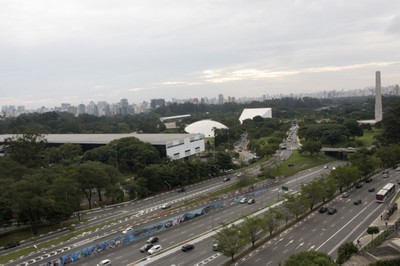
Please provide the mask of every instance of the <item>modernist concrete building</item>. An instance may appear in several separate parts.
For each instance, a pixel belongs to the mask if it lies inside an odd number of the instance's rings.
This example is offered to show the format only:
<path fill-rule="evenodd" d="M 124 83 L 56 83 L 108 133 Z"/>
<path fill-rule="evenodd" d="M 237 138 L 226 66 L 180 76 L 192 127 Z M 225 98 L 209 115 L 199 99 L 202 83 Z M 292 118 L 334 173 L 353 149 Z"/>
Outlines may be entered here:
<path fill-rule="evenodd" d="M 248 109 L 244 109 L 242 113 L 239 118 L 240 123 L 242 124 L 244 120 L 248 119 L 252 119 L 257 116 L 261 116 L 263 118 L 272 118 L 272 108 L 252 108 Z"/>
<path fill-rule="evenodd" d="M 196 133 L 202 134 L 206 137 L 214 137 L 214 128 L 220 129 L 222 129 L 220 128 L 227 129 L 227 127 L 221 123 L 211 120 L 202 120 L 193 123 L 187 126 L 186 125 L 185 131 L 189 133 L 195 134 Z"/>
<path fill-rule="evenodd" d="M 168 157 L 173 160 L 176 160 L 193 156 L 203 152 L 205 149 L 204 135 L 200 134 L 138 134 L 133 133 L 129 134 L 49 134 L 44 136 L 49 146 L 59 146 L 66 143 L 78 144 L 81 145 L 84 151 L 109 144 L 111 141 L 127 137 L 134 137 L 140 140 L 140 141 L 149 143 L 155 147 L 160 153 L 160 157 Z M 3 144 L 5 139 L 16 136 L 17 135 L 6 134 L 4 135 L 0 135 L 0 145 Z"/>

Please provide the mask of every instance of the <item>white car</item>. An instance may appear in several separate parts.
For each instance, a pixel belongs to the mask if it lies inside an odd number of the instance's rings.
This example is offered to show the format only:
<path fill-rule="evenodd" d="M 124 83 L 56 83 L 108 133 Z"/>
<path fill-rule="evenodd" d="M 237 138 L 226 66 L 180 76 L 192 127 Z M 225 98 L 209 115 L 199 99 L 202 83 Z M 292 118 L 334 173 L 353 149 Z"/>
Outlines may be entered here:
<path fill-rule="evenodd" d="M 112 266 L 111 260 L 107 259 L 106 259 L 104 260 L 103 260 L 96 265 L 98 266 Z"/>
<path fill-rule="evenodd" d="M 160 245 L 154 245 L 153 247 L 148 250 L 148 254 L 151 255 L 156 253 L 162 250 L 162 246 Z"/>
<path fill-rule="evenodd" d="M 248 198 L 247 197 L 243 197 L 240 201 L 240 203 L 247 203 L 248 202 Z"/>
<path fill-rule="evenodd" d="M 125 229 L 121 232 L 124 234 L 126 234 L 134 230 L 133 227 L 129 227 Z"/>
<path fill-rule="evenodd" d="M 168 203 L 163 204 L 161 207 L 162 209 L 166 209 L 171 207 L 172 205 L 172 204 L 168 202 Z"/>

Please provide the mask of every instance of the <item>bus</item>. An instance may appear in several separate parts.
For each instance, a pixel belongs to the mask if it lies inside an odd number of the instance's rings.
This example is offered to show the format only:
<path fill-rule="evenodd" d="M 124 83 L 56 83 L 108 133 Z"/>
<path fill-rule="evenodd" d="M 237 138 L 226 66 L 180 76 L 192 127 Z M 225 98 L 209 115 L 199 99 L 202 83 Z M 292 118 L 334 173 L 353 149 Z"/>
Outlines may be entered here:
<path fill-rule="evenodd" d="M 379 191 L 376 195 L 376 201 L 378 202 L 382 202 L 386 201 L 386 199 L 390 198 L 395 192 L 395 184 L 391 183 L 388 183 L 380 190 Z"/>

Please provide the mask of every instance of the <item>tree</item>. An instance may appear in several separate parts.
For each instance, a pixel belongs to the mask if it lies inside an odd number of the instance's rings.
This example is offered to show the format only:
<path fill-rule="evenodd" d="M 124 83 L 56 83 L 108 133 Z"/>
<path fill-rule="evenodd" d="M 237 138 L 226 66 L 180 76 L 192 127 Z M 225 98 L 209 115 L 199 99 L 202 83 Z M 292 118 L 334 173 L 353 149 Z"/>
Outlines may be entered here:
<path fill-rule="evenodd" d="M 343 243 L 338 249 L 338 257 L 336 260 L 337 263 L 342 264 L 346 261 L 354 254 L 358 252 L 358 248 L 355 246 L 353 242 L 346 242 L 348 243 Z"/>
<path fill-rule="evenodd" d="M 92 208 L 92 196 L 96 190 L 99 198 L 99 203 L 102 204 L 102 190 L 109 186 L 115 186 L 118 184 L 119 180 L 114 167 L 105 165 L 101 163 L 88 161 L 75 167 L 71 167 L 69 172 L 70 176 L 80 184 L 80 187 L 87 200 L 88 200 L 89 208 Z"/>
<path fill-rule="evenodd" d="M 383 126 L 384 130 L 383 134 L 382 134 L 385 140 L 389 143 L 400 143 L 400 119 L 399 121 L 400 113 L 400 101 L 397 102 L 397 103 L 392 106 L 386 111 L 382 121 Z"/>
<path fill-rule="evenodd" d="M 304 203 L 304 204 L 309 206 L 310 210 L 312 210 L 317 203 L 324 200 L 327 196 L 327 193 L 325 189 L 324 184 L 323 178 L 319 178 L 307 184 L 302 184 L 301 187 L 300 198 Z"/>
<path fill-rule="evenodd" d="M 361 171 L 361 175 L 367 175 L 371 173 L 381 164 L 378 158 L 373 155 L 372 152 L 366 149 L 361 149 L 351 155 L 350 160 L 351 164 L 355 166 Z"/>
<path fill-rule="evenodd" d="M 31 175 L 25 176 L 16 183 L 12 184 L 11 189 L 13 193 L 12 203 L 13 209 L 17 215 L 19 222 L 25 222 L 29 223 L 33 234 L 37 235 L 38 231 L 38 227 L 41 222 L 47 218 L 51 218 L 50 213 L 54 213 L 54 200 L 47 194 L 48 183 L 40 171 L 39 171 Z"/>
<path fill-rule="evenodd" d="M 336 184 L 337 184 L 339 190 L 342 192 L 343 188 L 347 187 L 358 180 L 362 175 L 361 171 L 357 168 L 353 166 L 339 166 L 334 170 L 329 173 L 329 177 L 334 179 Z"/>
<path fill-rule="evenodd" d="M 286 200 L 283 203 L 284 207 L 298 219 L 298 216 L 306 211 L 306 207 L 302 201 L 300 200 L 300 196 L 298 195 L 289 195 L 287 194 L 284 196 Z"/>
<path fill-rule="evenodd" d="M 318 154 L 322 147 L 321 143 L 318 141 L 305 141 L 301 144 L 303 144 L 301 148 L 301 152 L 309 152 L 312 157 L 316 152 Z"/>
<path fill-rule="evenodd" d="M 222 254 L 226 256 L 231 257 L 232 261 L 234 260 L 234 256 L 245 247 L 246 243 L 245 238 L 243 238 L 240 232 L 241 228 L 235 225 L 230 226 L 228 227 L 227 225 L 223 225 L 221 229 L 217 233 L 214 237 L 214 238 L 218 243 L 218 251 L 222 253 Z"/>
<path fill-rule="evenodd" d="M 367 228 L 367 233 L 371 235 L 372 237 L 373 240 L 373 235 L 376 234 L 380 233 L 379 232 L 379 228 L 376 226 L 372 226 Z"/>
<path fill-rule="evenodd" d="M 288 259 L 284 262 L 283 266 L 334 266 L 338 266 L 337 265 L 330 256 L 325 253 L 316 251 L 306 251 L 302 252 L 290 255 Z"/>
<path fill-rule="evenodd" d="M 247 240 L 251 242 L 253 247 L 254 247 L 256 241 L 262 238 L 262 237 L 264 233 L 262 223 L 262 219 L 257 217 L 253 217 L 245 216 L 244 221 L 241 226 L 241 231 L 243 235 Z"/>
<path fill-rule="evenodd" d="M 282 216 L 282 214 L 275 208 L 270 208 L 264 215 L 262 219 L 263 229 L 263 230 L 268 231 L 272 236 L 273 231 L 278 228 L 280 220 L 281 220 Z"/>
<path fill-rule="evenodd" d="M 25 166 L 30 168 L 34 168 L 47 165 L 45 163 L 45 148 L 47 141 L 44 136 L 39 134 L 33 133 L 28 133 L 28 134 L 13 136 L 15 137 L 5 138 L 4 142 L 5 152 L 7 154 L 15 161 Z"/>
<path fill-rule="evenodd" d="M 66 143 L 58 147 L 49 149 L 48 152 L 48 162 L 52 164 L 58 164 L 69 165 L 75 163 L 79 161 L 81 155 L 83 154 L 81 146 L 77 144 Z"/>
<path fill-rule="evenodd" d="M 396 144 L 392 144 L 388 146 L 381 147 L 377 150 L 376 155 L 380 160 L 380 161 L 385 168 L 394 166 L 398 162 L 400 161 L 400 145 Z"/>

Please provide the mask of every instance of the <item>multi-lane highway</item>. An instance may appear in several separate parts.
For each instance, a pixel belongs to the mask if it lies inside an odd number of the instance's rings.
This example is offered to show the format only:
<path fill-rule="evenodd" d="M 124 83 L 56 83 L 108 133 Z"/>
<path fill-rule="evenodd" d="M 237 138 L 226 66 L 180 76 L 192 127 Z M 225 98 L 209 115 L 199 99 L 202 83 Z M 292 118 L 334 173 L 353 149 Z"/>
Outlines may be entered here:
<path fill-rule="evenodd" d="M 328 170 L 322 167 L 318 167 L 297 175 L 291 179 L 281 181 L 271 186 L 269 190 L 265 193 L 256 198 L 256 204 L 237 204 L 232 206 L 174 227 L 159 234 L 161 244 L 164 250 L 176 247 L 177 252 L 173 252 L 161 260 L 157 260 L 157 256 L 151 260 L 151 265 L 162 265 L 166 260 L 176 264 L 183 263 L 197 263 L 207 259 L 210 260 L 216 257 L 214 262 L 218 264 L 218 260 L 224 261 L 226 258 L 221 256 L 211 249 L 212 238 L 208 238 L 197 243 L 196 238 L 211 229 L 216 227 L 222 222 L 229 222 L 243 215 L 261 208 L 262 206 L 269 205 L 277 201 L 282 194 L 280 187 L 284 184 L 294 191 L 303 183 L 306 183 Z M 138 261 L 147 255 L 139 252 L 140 247 L 143 245 L 146 239 L 144 239 L 131 244 L 115 249 L 107 251 L 92 258 L 88 258 L 79 261 L 81 265 L 91 265 L 106 258 L 110 259 L 119 265 L 124 265 L 128 262 Z M 195 250 L 190 251 L 190 256 L 180 251 L 180 246 L 187 241 L 195 244 Z"/>
<path fill-rule="evenodd" d="M 251 256 L 247 256 L 239 262 L 242 265 L 277 265 L 287 259 L 289 255 L 295 253 L 303 251 L 313 250 L 325 252 L 336 259 L 338 247 L 345 242 L 356 242 L 365 232 L 372 222 L 380 216 L 390 202 L 378 203 L 375 200 L 376 191 L 389 182 L 394 182 L 400 174 L 392 171 L 390 178 L 382 178 L 381 174 L 375 176 L 372 182 L 364 184 L 360 189 L 353 188 L 350 192 L 350 197 L 342 198 L 340 195 L 331 202 L 325 205 L 328 207 L 333 207 L 337 209 L 337 213 L 333 215 L 316 212 L 311 215 L 300 223 L 271 240 L 264 245 L 253 252 Z M 355 206 L 354 201 L 359 199 L 363 200 L 361 204 Z M 371 187 L 377 188 L 373 193 L 367 190 Z"/>

